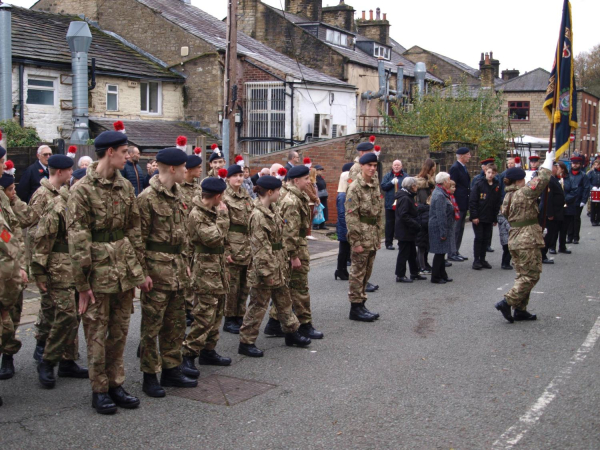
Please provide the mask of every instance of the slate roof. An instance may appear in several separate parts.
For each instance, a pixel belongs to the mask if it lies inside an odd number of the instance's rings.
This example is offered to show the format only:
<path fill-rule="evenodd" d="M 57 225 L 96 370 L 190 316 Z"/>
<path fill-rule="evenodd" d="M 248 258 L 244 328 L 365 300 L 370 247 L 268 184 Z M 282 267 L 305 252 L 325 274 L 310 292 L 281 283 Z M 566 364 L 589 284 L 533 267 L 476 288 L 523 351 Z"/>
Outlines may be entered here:
<path fill-rule="evenodd" d="M 82 21 L 78 16 L 66 16 L 31 10 L 12 6 L 12 49 L 14 61 L 25 60 L 63 64 L 67 67 L 71 67 L 71 53 L 66 38 L 67 31 L 71 21 Z M 184 82 L 184 77 L 168 69 L 154 60 L 133 49 L 120 40 L 90 25 L 92 41 L 89 53 L 89 60 L 91 65 L 91 58 L 96 58 L 96 74 L 109 74 L 129 78 Z"/>
<path fill-rule="evenodd" d="M 480 71 L 477 69 L 471 67 L 466 64 L 448 57 L 435 52 L 429 52 L 432 54 L 450 64 L 454 66 L 476 78 L 480 77 Z"/>
<path fill-rule="evenodd" d="M 138 2 L 147 6 L 167 20 L 214 46 L 218 50 L 226 50 L 226 23 L 190 4 L 186 4 L 179 0 L 137 0 Z M 241 32 L 238 32 L 238 54 L 243 54 L 279 71 L 298 79 L 313 83 L 335 85 L 342 87 L 353 88 L 352 85 L 298 63 L 294 60 L 276 51 Z"/>
<path fill-rule="evenodd" d="M 496 86 L 497 90 L 508 92 L 516 92 L 520 91 L 524 92 L 541 91 L 545 92 L 547 88 L 550 74 L 549 72 L 542 68 L 538 68 L 534 70 L 502 83 Z"/>
<path fill-rule="evenodd" d="M 390 37 L 390 42 L 393 51 L 398 53 L 401 54 L 407 51 L 407 49 L 397 42 L 397 41 Z"/>

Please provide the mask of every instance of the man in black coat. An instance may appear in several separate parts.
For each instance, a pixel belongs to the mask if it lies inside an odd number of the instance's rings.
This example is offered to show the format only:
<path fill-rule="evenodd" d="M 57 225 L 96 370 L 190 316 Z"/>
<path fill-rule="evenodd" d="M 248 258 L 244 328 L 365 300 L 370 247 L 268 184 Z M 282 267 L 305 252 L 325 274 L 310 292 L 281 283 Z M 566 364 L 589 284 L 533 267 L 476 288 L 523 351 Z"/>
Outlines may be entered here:
<path fill-rule="evenodd" d="M 26 169 L 22 174 L 19 183 L 16 188 L 17 194 L 22 201 L 28 203 L 32 195 L 40 187 L 41 179 L 49 177 L 48 166 L 48 160 L 52 154 L 52 151 L 50 147 L 46 145 L 41 145 L 37 151 L 37 156 L 38 160 Z"/>
<path fill-rule="evenodd" d="M 299 154 L 295 151 L 291 149 L 288 153 L 288 162 L 287 162 L 285 167 L 288 172 L 293 166 L 300 165 L 300 158 Z"/>
<path fill-rule="evenodd" d="M 402 188 L 396 192 L 395 197 L 396 201 L 395 220 L 395 236 L 398 240 L 399 244 L 399 250 L 397 258 L 396 271 L 396 281 L 399 282 L 411 283 L 415 280 L 423 280 L 427 279 L 419 274 L 419 268 L 417 263 L 416 238 L 421 227 L 418 220 L 418 211 L 417 202 L 415 198 L 417 190 L 417 182 L 415 178 L 411 177 L 406 177 L 402 182 Z M 408 261 L 411 276 L 407 279 L 406 275 L 406 264 Z"/>
<path fill-rule="evenodd" d="M 459 251 L 462 241 L 466 216 L 469 206 L 471 178 L 466 165 L 469 161 L 471 157 L 470 150 L 465 147 L 460 147 L 456 153 L 457 160 L 452 166 L 449 172 L 451 178 L 456 184 L 456 190 L 454 196 L 459 208 L 460 218 L 455 225 L 455 245 L 456 253 L 447 255 L 449 260 L 459 262 L 469 259 L 461 255 Z"/>
<path fill-rule="evenodd" d="M 145 189 L 145 179 L 140 164 L 139 166 L 140 156 L 140 152 L 138 148 L 134 146 L 130 146 L 128 149 L 129 158 L 126 163 L 125 167 L 121 170 L 121 174 L 131 183 L 134 188 L 135 194 L 136 197 Z"/>
<path fill-rule="evenodd" d="M 556 245 L 564 219 L 564 214 L 565 194 L 557 176 L 559 168 L 558 163 L 554 163 L 552 171 L 552 176 L 549 183 L 548 191 L 543 193 L 541 197 L 540 210 L 540 225 L 546 228 L 547 232 L 544 238 L 545 246 L 542 250 L 542 264 L 554 264 L 554 260 L 547 257 L 549 249 L 555 253 Z M 566 236 L 563 232 L 561 239 L 563 241 L 559 243 L 559 248 L 566 248 Z"/>

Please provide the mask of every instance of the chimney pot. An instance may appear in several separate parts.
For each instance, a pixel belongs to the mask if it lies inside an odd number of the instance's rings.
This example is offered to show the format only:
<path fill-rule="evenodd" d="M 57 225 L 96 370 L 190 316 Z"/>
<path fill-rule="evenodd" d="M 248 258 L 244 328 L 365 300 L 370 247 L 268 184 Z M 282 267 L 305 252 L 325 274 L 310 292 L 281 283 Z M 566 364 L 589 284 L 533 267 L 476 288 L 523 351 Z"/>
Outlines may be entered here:
<path fill-rule="evenodd" d="M 376 20 L 378 20 L 379 22 L 380 18 L 380 9 L 378 6 L 376 9 Z"/>
<path fill-rule="evenodd" d="M 338 4 L 343 5 L 345 4 L 344 0 L 340 0 L 340 3 Z"/>
<path fill-rule="evenodd" d="M 368 19 L 372 21 L 373 19 L 373 10 L 369 10 L 370 15 L 370 19 Z"/>
<path fill-rule="evenodd" d="M 488 65 L 490 64 L 490 58 L 488 53 L 486 53 L 485 56 L 485 64 Z"/>
<path fill-rule="evenodd" d="M 490 51 L 490 60 L 493 60 L 493 53 L 494 52 Z"/>
<path fill-rule="evenodd" d="M 366 12 L 364 9 L 362 12 L 362 20 L 366 20 Z"/>
<path fill-rule="evenodd" d="M 383 13 L 383 19 L 384 21 L 387 20 L 387 13 Z"/>
<path fill-rule="evenodd" d="M 480 61 L 483 62 L 484 62 L 484 54 L 485 53 L 481 52 L 481 57 Z"/>

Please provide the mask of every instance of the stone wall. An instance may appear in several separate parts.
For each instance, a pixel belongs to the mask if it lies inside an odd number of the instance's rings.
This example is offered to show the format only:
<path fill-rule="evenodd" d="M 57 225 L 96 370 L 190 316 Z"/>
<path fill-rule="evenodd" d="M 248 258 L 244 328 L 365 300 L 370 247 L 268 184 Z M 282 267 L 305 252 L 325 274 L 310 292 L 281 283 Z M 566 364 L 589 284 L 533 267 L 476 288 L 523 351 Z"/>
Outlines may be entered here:
<path fill-rule="evenodd" d="M 444 81 L 452 80 L 453 84 L 460 83 L 463 77 L 469 85 L 479 85 L 480 81 L 476 78 L 470 75 L 456 67 L 448 63 L 442 59 L 419 47 L 415 46 L 403 54 L 406 58 L 414 62 L 422 62 L 426 64 L 427 71 Z"/>
<path fill-rule="evenodd" d="M 296 14 L 311 20 L 312 21 L 317 22 L 321 21 L 322 0 L 285 0 L 285 11 L 289 13 Z"/>
<path fill-rule="evenodd" d="M 322 22 L 349 31 L 354 32 L 355 30 L 354 14 L 355 10 L 351 5 L 341 4 L 330 7 L 324 7 L 322 10 Z"/>
<path fill-rule="evenodd" d="M 98 0 L 39 0 L 30 8 L 35 10 L 61 14 L 73 15 L 82 14 L 87 18 L 94 21 L 98 21 Z"/>
<path fill-rule="evenodd" d="M 389 30 L 390 25 L 388 20 L 366 20 L 358 19 L 356 22 L 357 29 L 359 34 L 364 36 L 375 41 L 383 44 L 390 45 Z"/>
<path fill-rule="evenodd" d="M 509 102 L 516 101 L 530 101 L 529 120 L 525 121 L 519 120 L 511 120 L 510 124 L 512 131 L 515 135 L 526 135 L 545 139 L 549 139 L 550 127 L 550 123 L 546 115 L 542 109 L 545 97 L 545 92 L 502 92 L 503 108 L 508 115 L 508 108 Z"/>

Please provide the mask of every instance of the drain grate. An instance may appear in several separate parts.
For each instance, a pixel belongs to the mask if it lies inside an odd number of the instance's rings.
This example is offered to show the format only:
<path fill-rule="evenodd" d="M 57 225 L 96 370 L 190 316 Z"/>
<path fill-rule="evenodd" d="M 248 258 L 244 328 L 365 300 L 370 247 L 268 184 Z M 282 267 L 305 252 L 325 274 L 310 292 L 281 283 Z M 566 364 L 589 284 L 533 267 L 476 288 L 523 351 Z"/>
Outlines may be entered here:
<path fill-rule="evenodd" d="M 237 404 L 264 393 L 276 387 L 276 385 L 266 383 L 252 380 L 246 380 L 232 377 L 216 375 L 212 375 L 198 380 L 198 386 L 195 388 L 173 388 L 169 389 L 168 394 L 197 401 L 219 405 L 231 406 Z"/>

